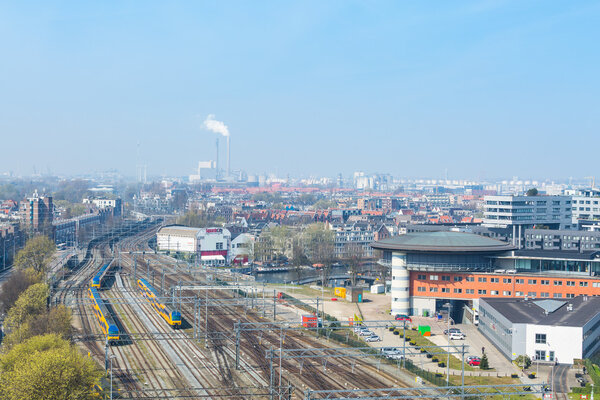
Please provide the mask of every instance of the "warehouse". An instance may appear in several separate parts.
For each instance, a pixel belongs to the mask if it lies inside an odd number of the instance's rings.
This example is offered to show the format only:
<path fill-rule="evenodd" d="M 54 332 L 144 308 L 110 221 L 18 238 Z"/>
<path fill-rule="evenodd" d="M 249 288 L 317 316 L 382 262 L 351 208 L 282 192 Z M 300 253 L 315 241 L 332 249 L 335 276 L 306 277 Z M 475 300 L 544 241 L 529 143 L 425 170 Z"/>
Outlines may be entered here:
<path fill-rule="evenodd" d="M 201 232 L 201 228 L 196 228 L 174 225 L 170 226 L 166 226 L 160 229 L 157 233 L 157 249 L 160 251 L 171 251 L 193 253 L 198 253 L 200 249 L 200 244 L 199 237 Z"/>
<path fill-rule="evenodd" d="M 509 359 L 513 360 L 520 355 L 527 355 L 533 360 L 544 362 L 572 364 L 576 359 L 588 358 L 596 352 L 600 346 L 600 297 L 578 296 L 567 301 L 546 299 L 538 300 L 528 298 L 520 299 L 496 298 L 481 298 L 479 304 L 479 330 Z"/>

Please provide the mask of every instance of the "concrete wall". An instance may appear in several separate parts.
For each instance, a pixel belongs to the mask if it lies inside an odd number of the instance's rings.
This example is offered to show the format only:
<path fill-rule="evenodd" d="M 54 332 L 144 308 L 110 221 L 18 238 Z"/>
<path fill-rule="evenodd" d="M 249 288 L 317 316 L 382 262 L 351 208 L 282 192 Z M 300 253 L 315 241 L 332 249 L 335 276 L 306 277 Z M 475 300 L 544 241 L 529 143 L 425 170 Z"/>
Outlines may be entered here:
<path fill-rule="evenodd" d="M 554 326 L 536 325 L 528 324 L 526 330 L 527 355 L 533 358 L 536 350 L 544 350 L 546 353 L 546 359 L 543 361 L 550 361 L 549 356 L 550 351 L 555 351 L 555 357 L 559 363 L 567 363 L 572 364 L 574 359 L 578 359 L 582 358 L 582 327 L 576 327 Z M 535 334 L 546 334 L 546 344 L 535 344 Z"/>

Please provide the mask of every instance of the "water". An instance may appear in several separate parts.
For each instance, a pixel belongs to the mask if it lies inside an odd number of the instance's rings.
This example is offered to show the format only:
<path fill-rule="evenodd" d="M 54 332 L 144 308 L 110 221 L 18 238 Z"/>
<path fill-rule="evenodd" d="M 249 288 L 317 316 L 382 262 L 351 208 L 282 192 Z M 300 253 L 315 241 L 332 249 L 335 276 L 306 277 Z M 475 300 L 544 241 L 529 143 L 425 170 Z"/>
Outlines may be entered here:
<path fill-rule="evenodd" d="M 298 281 L 299 279 L 303 279 L 311 277 L 321 277 L 322 274 L 321 270 L 309 269 L 302 269 L 300 270 L 293 270 L 285 272 L 265 273 L 256 273 L 252 274 L 256 277 L 256 282 L 275 283 L 289 283 L 292 281 Z M 345 266 L 335 266 L 331 268 L 330 275 L 346 274 L 349 269 Z"/>

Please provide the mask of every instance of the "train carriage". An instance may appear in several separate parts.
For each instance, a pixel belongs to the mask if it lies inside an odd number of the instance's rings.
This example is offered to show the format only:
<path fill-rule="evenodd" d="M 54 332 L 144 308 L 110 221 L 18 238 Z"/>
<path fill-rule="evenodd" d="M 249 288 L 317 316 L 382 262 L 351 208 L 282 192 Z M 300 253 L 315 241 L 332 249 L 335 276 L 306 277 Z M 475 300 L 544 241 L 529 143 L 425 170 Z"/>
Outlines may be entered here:
<path fill-rule="evenodd" d="M 119 330 L 112 317 L 108 311 L 104 302 L 97 290 L 94 288 L 88 288 L 90 299 L 91 297 L 95 317 L 99 324 L 103 333 L 106 337 L 107 341 L 112 344 L 120 339 L 120 335 Z"/>
<path fill-rule="evenodd" d="M 140 278 L 137 282 L 139 288 L 142 292 L 144 296 L 150 303 L 157 313 L 171 326 L 176 329 L 180 327 L 182 323 L 182 318 L 180 312 L 172 309 L 170 306 L 165 303 L 164 299 L 159 296 L 157 291 L 144 279 Z"/>
<path fill-rule="evenodd" d="M 108 263 L 102 266 L 102 267 L 96 275 L 92 278 L 90 282 L 90 286 L 94 288 L 101 288 L 102 284 L 103 281 L 106 276 L 112 265 L 112 261 Z"/>

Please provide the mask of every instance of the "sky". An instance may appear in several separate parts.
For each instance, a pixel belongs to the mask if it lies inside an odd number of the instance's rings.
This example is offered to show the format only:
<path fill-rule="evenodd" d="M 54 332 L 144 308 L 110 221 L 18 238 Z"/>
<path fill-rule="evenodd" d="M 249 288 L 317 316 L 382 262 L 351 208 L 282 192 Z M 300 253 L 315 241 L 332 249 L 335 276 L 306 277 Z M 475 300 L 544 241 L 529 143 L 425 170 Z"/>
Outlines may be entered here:
<path fill-rule="evenodd" d="M 0 171 L 28 174 L 38 172 L 73 175 L 112 169 L 134 177 L 137 163 L 145 164 L 149 175 L 181 176 L 193 173 L 198 161 L 214 159 L 217 134 L 202 127 L 209 113 L 228 127 L 231 140 L 231 167 L 251 174 L 272 172 L 299 177 L 349 175 L 356 171 L 389 173 L 401 177 L 438 177 L 484 179 L 513 177 L 559 179 L 597 175 L 600 113 L 600 1 L 371 1 L 334 0 L 328 1 L 129 1 L 0 2 Z M 222 161 L 225 156 L 225 140 L 221 137 Z"/>

